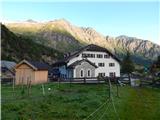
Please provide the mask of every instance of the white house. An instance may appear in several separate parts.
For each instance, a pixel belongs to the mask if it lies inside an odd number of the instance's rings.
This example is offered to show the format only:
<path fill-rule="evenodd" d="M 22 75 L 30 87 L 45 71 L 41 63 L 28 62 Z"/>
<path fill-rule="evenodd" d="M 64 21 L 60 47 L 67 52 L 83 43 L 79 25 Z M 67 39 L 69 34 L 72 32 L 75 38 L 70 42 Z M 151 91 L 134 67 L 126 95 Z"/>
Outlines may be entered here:
<path fill-rule="evenodd" d="M 91 45 L 86 46 L 77 51 L 76 52 L 67 54 L 63 60 L 59 61 L 53 65 L 54 68 L 59 70 L 59 73 L 60 77 L 67 78 L 71 78 L 88 77 L 107 76 L 113 77 L 114 76 L 119 77 L 120 75 L 120 60 L 114 55 L 106 49 L 98 46 L 96 45 L 91 44 Z"/>

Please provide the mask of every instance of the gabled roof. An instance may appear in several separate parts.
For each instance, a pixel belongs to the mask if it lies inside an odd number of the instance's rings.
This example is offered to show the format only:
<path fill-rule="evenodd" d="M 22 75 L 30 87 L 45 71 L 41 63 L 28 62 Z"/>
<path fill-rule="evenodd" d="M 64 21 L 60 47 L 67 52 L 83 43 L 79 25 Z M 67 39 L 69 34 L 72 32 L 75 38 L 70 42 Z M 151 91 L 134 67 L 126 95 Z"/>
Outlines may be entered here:
<path fill-rule="evenodd" d="M 16 63 L 12 61 L 10 61 L 2 60 L 1 63 L 1 67 L 4 68 L 8 69 L 13 75 L 15 71 L 14 70 L 15 65 L 16 67 Z"/>
<path fill-rule="evenodd" d="M 84 47 L 83 47 L 76 51 L 70 54 L 71 55 L 67 57 L 62 60 L 57 62 L 52 65 L 54 66 L 58 66 L 62 65 L 67 64 L 68 61 L 77 56 L 84 51 L 89 51 L 102 52 L 106 52 L 107 53 L 112 57 L 118 62 L 120 62 L 120 59 L 119 59 L 113 54 L 108 50 L 105 48 L 92 44 L 89 45 Z"/>
<path fill-rule="evenodd" d="M 93 63 L 90 61 L 86 59 L 81 59 L 83 60 L 79 60 L 75 62 L 68 66 L 68 68 L 73 68 L 77 66 L 78 65 L 79 65 L 84 62 L 88 62 L 88 63 L 96 68 L 99 66 L 97 66 Z"/>
<path fill-rule="evenodd" d="M 1 67 L 6 67 L 8 69 L 13 69 L 15 67 L 16 63 L 15 62 L 2 60 L 1 63 Z"/>
<path fill-rule="evenodd" d="M 89 51 L 102 52 L 106 52 L 107 53 L 112 57 L 118 62 L 120 62 L 120 59 L 119 59 L 113 54 L 108 50 L 105 48 L 92 44 L 89 45 L 84 47 L 83 47 L 76 52 L 70 56 L 68 57 L 68 61 L 69 60 L 79 54 L 84 51 Z"/>
<path fill-rule="evenodd" d="M 40 62 L 34 61 L 29 61 L 29 63 L 36 67 L 38 70 L 46 70 L 50 68 L 50 66 L 48 64 Z"/>
<path fill-rule="evenodd" d="M 20 66 L 20 65 L 24 63 L 28 65 L 35 70 L 48 70 L 49 69 L 49 65 L 45 63 L 34 61 L 30 61 L 25 60 L 21 61 L 18 65 L 17 63 L 16 68 Z"/>

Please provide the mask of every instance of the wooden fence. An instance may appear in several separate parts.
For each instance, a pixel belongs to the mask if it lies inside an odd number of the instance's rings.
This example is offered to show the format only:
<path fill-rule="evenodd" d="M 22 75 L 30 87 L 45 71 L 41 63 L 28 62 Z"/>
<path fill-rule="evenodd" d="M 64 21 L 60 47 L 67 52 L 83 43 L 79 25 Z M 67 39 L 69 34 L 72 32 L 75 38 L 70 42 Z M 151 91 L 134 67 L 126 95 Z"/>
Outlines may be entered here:
<path fill-rule="evenodd" d="M 1 84 L 12 84 L 15 78 L 1 78 Z"/>
<path fill-rule="evenodd" d="M 130 82 L 128 78 L 129 77 L 124 77 L 120 76 L 122 77 L 91 77 L 75 78 L 55 78 L 55 80 L 53 81 L 48 80 L 50 81 L 48 82 L 56 82 L 54 81 L 61 83 L 84 83 L 82 84 L 94 83 L 98 84 L 99 83 L 104 83 L 108 82 L 109 79 L 112 83 L 117 83 L 130 84 Z M 156 80 L 154 80 L 154 79 L 150 77 L 134 76 L 131 78 L 134 79 L 140 80 L 140 86 L 149 86 L 154 85 L 158 86 L 156 85 L 160 86 L 160 79 Z M 15 79 L 16 78 L 1 78 L 1 84 L 13 84 Z"/>
<path fill-rule="evenodd" d="M 82 78 L 58 78 L 58 80 L 57 81 L 61 83 L 63 82 L 64 83 L 81 83 L 85 84 L 90 83 L 104 83 L 108 82 L 109 78 L 111 82 L 117 83 L 117 79 L 118 81 L 119 77 L 113 77 L 115 78 L 108 77 L 104 77 L 100 78 L 96 77 L 84 77 Z"/>

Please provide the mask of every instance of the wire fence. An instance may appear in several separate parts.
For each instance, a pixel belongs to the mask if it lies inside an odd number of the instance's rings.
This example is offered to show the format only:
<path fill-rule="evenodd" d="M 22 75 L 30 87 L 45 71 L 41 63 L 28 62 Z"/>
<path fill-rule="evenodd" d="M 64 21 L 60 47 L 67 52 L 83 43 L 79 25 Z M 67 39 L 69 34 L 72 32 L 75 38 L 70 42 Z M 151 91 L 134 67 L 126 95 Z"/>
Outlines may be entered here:
<path fill-rule="evenodd" d="M 84 119 L 85 120 L 87 120 L 91 117 L 93 117 L 92 120 L 95 118 L 99 120 L 101 120 L 107 112 L 108 108 L 109 108 L 109 104 L 110 104 L 113 106 L 109 109 L 113 109 L 115 113 L 117 120 L 121 120 L 120 119 L 115 106 L 113 96 L 112 85 L 110 79 L 108 79 L 108 84 L 109 90 L 108 94 L 109 92 L 109 98 L 105 101 L 107 102 L 105 102 L 93 112 Z M 97 116 L 95 114 L 101 110 L 99 109 L 103 109 L 104 107 L 103 113 L 102 111 L 101 116 L 100 115 L 98 119 Z M 104 106 L 107 104 L 107 105 L 105 108 Z M 118 83 L 117 81 L 116 83 Z M 109 118 L 108 116 L 107 118 Z M 94 115 L 96 116 L 93 116 Z"/>
<path fill-rule="evenodd" d="M 42 98 L 46 95 L 49 95 L 54 93 L 55 95 L 55 91 L 58 87 L 58 85 L 56 84 L 45 84 L 35 85 L 31 85 L 30 87 L 26 85 L 22 85 L 14 86 L 14 88 L 12 84 L 6 84 L 8 85 L 4 84 L 6 85 L 1 85 L 1 102 L 4 103 L 13 102 L 19 100 L 30 99 L 35 100 L 44 99 Z"/>
<path fill-rule="evenodd" d="M 55 84 L 49 83 L 51 84 L 55 87 L 50 87 L 52 86 L 48 84 L 32 85 L 30 87 L 26 85 L 22 86 L 15 86 L 12 84 L 6 84 L 1 86 L 1 90 L 2 95 L 1 102 L 4 103 L 13 102 L 17 102 L 17 100 L 21 100 L 28 99 L 37 100 L 44 99 L 44 96 L 51 94 L 56 94 L 56 91 L 59 87 L 60 89 L 61 84 Z M 107 111 L 111 110 L 112 109 L 114 111 L 116 119 L 120 120 L 120 118 L 118 112 L 116 108 L 114 96 L 119 96 L 118 89 L 118 87 L 115 88 L 117 89 L 113 89 L 112 82 L 109 78 L 108 82 L 105 82 L 106 92 L 103 94 L 108 94 L 109 99 L 105 99 L 107 100 L 94 111 L 87 116 L 84 120 L 91 120 L 89 119 L 96 120 L 102 120 L 105 116 L 105 119 L 112 119 L 108 113 Z M 152 102 L 150 99 L 148 102 L 146 98 L 145 102 L 148 103 L 153 103 L 159 101 L 158 97 L 157 99 L 152 99 Z M 138 101 L 132 100 L 128 101 L 129 102 L 136 102 Z M 69 88 L 73 86 L 68 85 Z M 142 99 L 141 96 L 140 98 Z"/>

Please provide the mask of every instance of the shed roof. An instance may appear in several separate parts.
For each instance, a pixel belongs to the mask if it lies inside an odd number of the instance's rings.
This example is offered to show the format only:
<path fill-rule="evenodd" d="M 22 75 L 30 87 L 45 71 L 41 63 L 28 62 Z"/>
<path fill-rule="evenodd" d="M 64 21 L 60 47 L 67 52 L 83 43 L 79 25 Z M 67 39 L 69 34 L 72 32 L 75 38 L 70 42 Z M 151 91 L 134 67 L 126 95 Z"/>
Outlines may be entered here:
<path fill-rule="evenodd" d="M 2 60 L 1 63 L 1 67 L 5 67 L 9 69 L 15 68 L 13 67 L 17 64 L 15 62 L 11 61 Z"/>
<path fill-rule="evenodd" d="M 29 61 L 29 63 L 36 67 L 38 70 L 43 70 L 51 68 L 50 67 L 48 64 L 40 62 L 34 61 Z"/>
<path fill-rule="evenodd" d="M 21 61 L 18 65 L 17 63 L 16 68 L 19 66 L 24 63 L 28 65 L 34 69 L 35 70 L 48 70 L 50 67 L 48 64 L 36 61 L 30 61 L 25 60 Z"/>
<path fill-rule="evenodd" d="M 13 75 L 15 71 L 14 72 L 14 68 L 16 65 L 16 63 L 12 61 L 9 61 L 3 60 L 2 59 L 1 64 L 2 69 L 3 67 L 8 69 Z"/>

